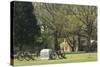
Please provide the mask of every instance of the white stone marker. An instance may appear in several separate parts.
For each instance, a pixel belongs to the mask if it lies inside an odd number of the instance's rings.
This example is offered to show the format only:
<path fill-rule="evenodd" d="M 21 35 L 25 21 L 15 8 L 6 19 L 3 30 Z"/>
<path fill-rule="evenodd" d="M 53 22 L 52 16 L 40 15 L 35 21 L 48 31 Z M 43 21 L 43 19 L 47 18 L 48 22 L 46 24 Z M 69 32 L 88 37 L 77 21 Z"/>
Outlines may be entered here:
<path fill-rule="evenodd" d="M 40 52 L 40 59 L 50 59 L 50 54 L 51 56 L 52 50 L 50 49 L 42 49 Z"/>

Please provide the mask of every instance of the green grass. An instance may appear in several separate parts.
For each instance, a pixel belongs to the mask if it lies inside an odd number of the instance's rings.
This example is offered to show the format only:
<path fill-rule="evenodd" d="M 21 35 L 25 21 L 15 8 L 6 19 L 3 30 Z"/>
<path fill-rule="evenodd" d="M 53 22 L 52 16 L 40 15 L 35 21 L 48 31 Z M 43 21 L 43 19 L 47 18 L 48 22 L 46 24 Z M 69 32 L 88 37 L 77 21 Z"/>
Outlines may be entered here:
<path fill-rule="evenodd" d="M 69 54 L 71 53 L 67 54 L 66 55 L 67 58 L 66 59 L 62 59 L 50 60 L 41 60 L 39 59 L 27 61 L 26 60 L 20 61 L 16 59 L 14 59 L 14 63 L 15 67 L 17 65 L 34 65 L 47 64 L 59 64 L 64 63 L 77 62 L 84 62 L 93 61 L 97 61 L 97 53 L 77 53 L 73 54 L 75 53 Z"/>

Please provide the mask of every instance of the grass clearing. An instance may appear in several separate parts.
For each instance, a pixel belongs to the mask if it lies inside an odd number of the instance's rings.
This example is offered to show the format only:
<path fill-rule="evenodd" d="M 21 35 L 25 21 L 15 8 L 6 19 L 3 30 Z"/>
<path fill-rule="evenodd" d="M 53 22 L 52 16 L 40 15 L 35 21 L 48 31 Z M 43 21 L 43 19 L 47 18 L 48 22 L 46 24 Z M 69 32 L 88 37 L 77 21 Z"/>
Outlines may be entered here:
<path fill-rule="evenodd" d="M 40 60 L 40 59 L 25 61 L 27 60 L 20 61 L 16 59 L 14 59 L 14 64 L 15 66 L 20 65 L 34 65 L 47 64 L 59 64 L 64 63 L 77 62 L 84 62 L 93 61 L 97 61 L 97 53 L 77 53 L 73 54 L 75 53 L 69 54 L 71 53 L 67 54 L 66 55 L 67 58 L 66 59 L 62 59 L 50 60 Z"/>

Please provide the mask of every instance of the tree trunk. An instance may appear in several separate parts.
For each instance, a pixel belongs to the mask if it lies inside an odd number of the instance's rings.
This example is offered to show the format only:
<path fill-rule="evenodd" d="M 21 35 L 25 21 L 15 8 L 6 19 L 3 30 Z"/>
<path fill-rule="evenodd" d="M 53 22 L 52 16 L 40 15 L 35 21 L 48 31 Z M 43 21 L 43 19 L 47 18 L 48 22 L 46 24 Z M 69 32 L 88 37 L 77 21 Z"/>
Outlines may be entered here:
<path fill-rule="evenodd" d="M 54 38 L 55 44 L 54 48 L 55 50 L 59 50 L 58 42 L 57 35 L 57 30 L 54 34 Z"/>
<path fill-rule="evenodd" d="M 91 41 L 90 43 L 91 38 L 88 34 L 87 42 L 87 46 L 86 51 L 88 52 L 92 51 L 90 50 L 91 48 L 90 49 L 91 46 Z"/>
<path fill-rule="evenodd" d="M 81 39 L 80 35 L 78 35 L 78 51 L 81 51 L 82 50 Z"/>
<path fill-rule="evenodd" d="M 78 52 L 78 48 L 79 50 L 78 45 L 76 41 L 76 36 L 74 34 L 73 39 L 73 48 L 74 52 Z"/>
<path fill-rule="evenodd" d="M 74 47 L 70 47 L 72 48 L 72 52 L 74 52 Z"/>

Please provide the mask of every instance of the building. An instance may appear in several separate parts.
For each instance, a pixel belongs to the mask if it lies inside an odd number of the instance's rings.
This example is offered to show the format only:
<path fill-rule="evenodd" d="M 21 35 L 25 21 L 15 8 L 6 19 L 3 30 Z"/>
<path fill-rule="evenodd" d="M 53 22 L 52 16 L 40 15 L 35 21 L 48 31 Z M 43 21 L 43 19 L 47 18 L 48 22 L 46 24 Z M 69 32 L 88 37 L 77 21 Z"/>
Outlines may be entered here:
<path fill-rule="evenodd" d="M 60 42 L 60 49 L 64 51 L 65 52 L 72 52 L 72 49 L 66 40 L 65 38 L 64 40 L 61 44 Z"/>

